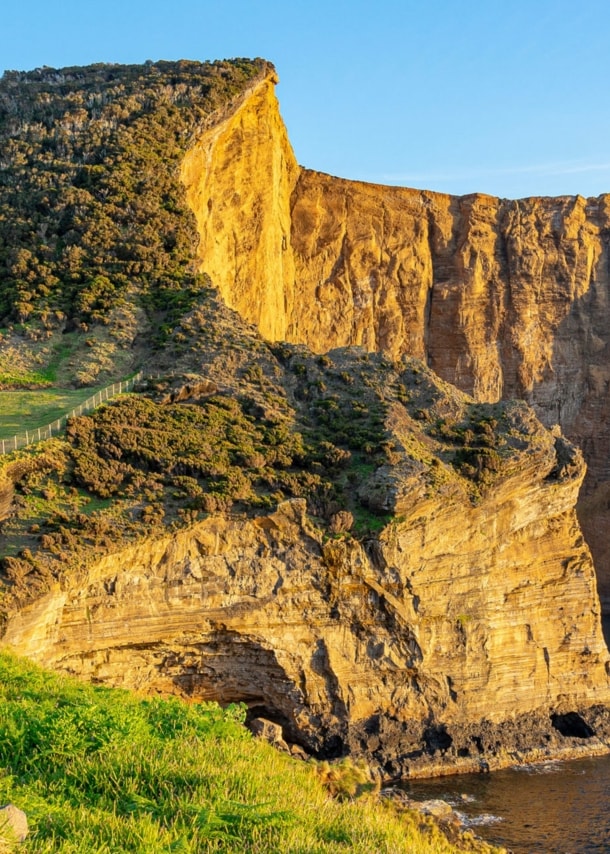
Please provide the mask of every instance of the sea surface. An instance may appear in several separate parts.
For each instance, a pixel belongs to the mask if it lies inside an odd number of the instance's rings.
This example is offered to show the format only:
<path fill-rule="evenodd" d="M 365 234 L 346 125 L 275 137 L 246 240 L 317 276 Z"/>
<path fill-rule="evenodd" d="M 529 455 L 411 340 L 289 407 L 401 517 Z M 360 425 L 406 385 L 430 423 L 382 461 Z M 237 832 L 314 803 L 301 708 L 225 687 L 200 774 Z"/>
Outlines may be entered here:
<path fill-rule="evenodd" d="M 503 846 L 517 854 L 590 854 L 610 851 L 610 755 L 566 762 L 548 762 L 485 774 L 465 775 L 428 780 L 406 781 L 401 786 L 414 801 L 437 798 L 447 801 L 462 818 L 464 825 L 485 840 Z"/>

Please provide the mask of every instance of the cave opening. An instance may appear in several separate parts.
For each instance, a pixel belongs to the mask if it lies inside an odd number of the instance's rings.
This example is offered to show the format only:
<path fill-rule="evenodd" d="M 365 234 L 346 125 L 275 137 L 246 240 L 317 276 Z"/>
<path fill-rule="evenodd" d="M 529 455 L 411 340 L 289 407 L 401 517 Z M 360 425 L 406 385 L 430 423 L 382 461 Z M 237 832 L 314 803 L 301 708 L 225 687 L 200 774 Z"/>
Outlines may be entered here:
<path fill-rule="evenodd" d="M 578 713 L 574 712 L 570 712 L 563 714 L 555 713 L 551 715 L 551 721 L 552 725 L 563 737 L 587 739 L 595 735 L 594 731 Z"/>

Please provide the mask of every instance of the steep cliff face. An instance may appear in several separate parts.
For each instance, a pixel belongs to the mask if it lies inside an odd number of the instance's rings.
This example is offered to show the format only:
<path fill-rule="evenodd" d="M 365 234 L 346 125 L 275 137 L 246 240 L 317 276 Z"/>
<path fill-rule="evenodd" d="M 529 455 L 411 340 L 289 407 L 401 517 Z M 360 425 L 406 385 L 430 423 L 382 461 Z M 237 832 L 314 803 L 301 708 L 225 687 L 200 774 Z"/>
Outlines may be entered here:
<path fill-rule="evenodd" d="M 425 360 L 440 376 L 485 402 L 518 396 L 531 402 L 546 425 L 558 424 L 583 449 L 589 469 L 581 520 L 595 553 L 603 599 L 610 600 L 610 571 L 606 533 L 609 520 L 604 500 L 610 481 L 610 323 L 609 245 L 610 241 L 610 196 L 586 200 L 580 197 L 542 198 L 508 201 L 482 195 L 454 197 L 429 192 L 351 182 L 296 168 L 268 84 L 220 128 L 203 135 L 196 151 L 213 151 L 219 166 L 182 173 L 199 223 L 202 264 L 232 306 L 270 338 L 306 343 L 320 353 L 341 345 L 360 344 L 370 350 L 383 350 L 396 357 L 405 352 Z M 261 134 L 251 134 L 247 127 L 260 121 Z M 221 200 L 222 216 L 215 214 L 216 199 Z M 209 214 L 202 196 L 212 200 Z"/>
<path fill-rule="evenodd" d="M 289 200 L 299 171 L 278 110 L 274 92 L 276 74 L 272 73 L 246 91 L 238 108 L 208 130 L 188 152 L 182 164 L 181 178 L 187 189 L 187 199 L 196 216 L 200 238 L 198 254 L 203 270 L 208 273 L 229 306 L 257 325 L 263 335 L 272 340 L 285 340 L 286 312 L 294 303 L 292 289 L 295 276 L 292 255 L 289 249 L 291 225 Z"/>
<path fill-rule="evenodd" d="M 394 515 L 378 536 L 359 541 L 345 534 L 330 536 L 306 510 L 305 499 L 287 500 L 269 515 L 216 514 L 173 534 L 164 533 L 121 549 L 65 575 L 45 595 L 9 614 L 3 642 L 44 664 L 115 684 L 224 702 L 245 701 L 253 711 L 283 723 L 289 738 L 322 755 L 363 754 L 389 775 L 478 768 L 481 761 L 500 766 L 528 756 L 560 755 L 576 744 L 591 751 L 604 749 L 603 740 L 610 734 L 595 705 L 610 702 L 609 659 L 601 633 L 593 567 L 572 508 L 585 471 L 580 453 L 561 437 L 545 431 L 523 403 L 497 408 L 499 449 L 486 457 L 494 462 L 476 495 L 460 473 L 470 457 L 446 451 L 446 432 L 436 436 L 433 424 L 414 421 L 398 403 L 388 409 L 387 426 L 394 444 L 394 467 L 381 467 L 367 488 L 371 505 L 383 506 Z M 436 413 L 456 412 L 468 402 L 417 374 L 413 392 L 427 395 Z M 577 721 L 591 737 L 585 741 L 557 728 L 557 719 Z"/>
<path fill-rule="evenodd" d="M 2 466 L 0 620 L 3 642 L 46 664 L 104 681 L 206 699 L 238 700 L 284 724 L 289 737 L 321 755 L 362 752 L 389 775 L 506 764 L 520 758 L 605 749 L 610 740 L 610 662 L 602 637 L 593 566 L 573 509 L 585 472 L 583 457 L 558 429 L 546 430 L 526 403 L 500 400 L 513 394 L 530 400 L 550 425 L 558 421 L 582 444 L 590 465 L 590 487 L 584 505 L 598 555 L 604 554 L 609 485 L 607 412 L 608 198 L 506 202 L 484 196 L 458 197 L 353 183 L 298 169 L 279 116 L 270 66 L 237 63 L 208 70 L 223 88 L 201 88 L 198 67 L 144 69 L 162 83 L 171 71 L 173 89 L 161 85 L 162 109 L 149 120 L 178 162 L 165 94 L 185 111 L 181 140 L 200 134 L 181 162 L 182 191 L 172 196 L 154 182 L 157 161 L 145 157 L 148 190 L 134 232 L 145 222 L 167 267 L 125 267 L 142 293 L 121 292 L 120 305 L 139 305 L 160 328 L 138 395 L 73 420 L 64 436 Z M 200 271 L 209 274 L 223 299 L 190 269 L 193 219 L 181 205 L 184 194 L 197 217 Z M 107 164 L 110 175 L 120 175 L 126 158 L 135 171 L 141 127 L 136 123 L 124 155 Z M 150 226 L 149 210 L 181 215 L 177 224 Z M 193 75 L 194 94 L 185 100 L 179 74 Z M 105 193 L 90 197 L 110 220 Z M 93 313 L 105 319 L 103 299 Z M 196 104 L 206 90 L 205 111 Z"/>

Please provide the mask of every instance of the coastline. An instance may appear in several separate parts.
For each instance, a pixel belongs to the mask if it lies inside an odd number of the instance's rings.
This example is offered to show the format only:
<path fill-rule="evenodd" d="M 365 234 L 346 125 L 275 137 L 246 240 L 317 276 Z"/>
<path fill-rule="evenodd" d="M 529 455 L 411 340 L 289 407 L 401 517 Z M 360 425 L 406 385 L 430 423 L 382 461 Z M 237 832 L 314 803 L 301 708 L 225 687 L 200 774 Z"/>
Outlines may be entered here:
<path fill-rule="evenodd" d="M 597 757 L 610 754 L 610 746 L 600 739 L 587 739 L 588 744 L 584 744 L 561 747 L 555 749 L 541 748 L 524 751 L 505 751 L 489 758 L 455 757 L 446 760 L 442 758 L 420 766 L 409 768 L 406 774 L 385 779 L 383 785 L 394 785 L 407 780 L 420 780 L 476 773 L 486 774 L 505 769 L 554 761 L 567 762 L 574 760 Z"/>

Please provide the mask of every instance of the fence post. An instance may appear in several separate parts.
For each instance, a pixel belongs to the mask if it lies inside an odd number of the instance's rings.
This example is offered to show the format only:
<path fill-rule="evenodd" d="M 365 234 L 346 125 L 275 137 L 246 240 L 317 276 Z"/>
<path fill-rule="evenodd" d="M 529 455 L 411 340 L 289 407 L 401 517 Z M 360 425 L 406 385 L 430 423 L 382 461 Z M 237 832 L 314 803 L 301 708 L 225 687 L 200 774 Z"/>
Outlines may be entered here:
<path fill-rule="evenodd" d="M 17 434 L 7 440 L 0 440 L 2 447 L 1 454 L 7 453 L 7 445 L 12 442 L 15 452 L 21 445 L 21 441 L 25 439 L 23 446 L 27 446 L 37 440 L 41 442 L 43 438 L 52 438 L 54 428 L 59 434 L 63 423 L 67 426 L 68 419 L 75 417 L 84 413 L 117 395 L 130 390 L 143 375 L 141 370 L 130 379 L 105 387 L 77 407 L 73 408 L 70 412 L 44 427 L 35 428 L 31 431 L 25 430 L 25 436 Z"/>

